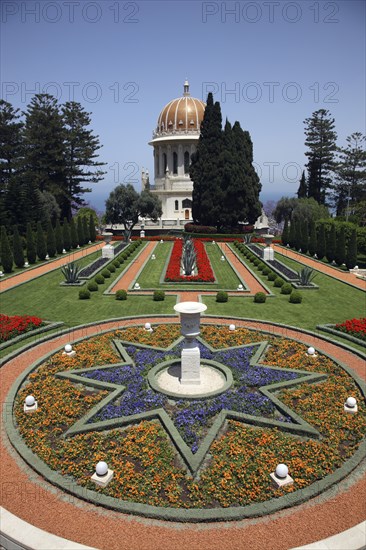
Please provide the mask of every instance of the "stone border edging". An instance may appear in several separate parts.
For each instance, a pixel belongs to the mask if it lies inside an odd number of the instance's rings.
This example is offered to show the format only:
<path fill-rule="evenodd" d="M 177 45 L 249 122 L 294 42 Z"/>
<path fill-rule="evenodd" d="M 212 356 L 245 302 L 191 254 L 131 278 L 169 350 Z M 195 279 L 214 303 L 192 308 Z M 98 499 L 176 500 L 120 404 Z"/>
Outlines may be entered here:
<path fill-rule="evenodd" d="M 230 245 L 233 243 L 228 243 L 229 247 L 243 265 L 251 274 L 258 282 L 268 293 L 268 297 L 275 297 L 276 295 L 267 285 L 267 284 L 263 282 L 259 276 L 246 264 L 244 259 L 239 256 L 236 250 L 233 249 Z"/>
<path fill-rule="evenodd" d="M 95 492 L 81 487 L 70 487 L 62 476 L 45 465 L 24 443 L 13 423 L 13 415 L 4 414 L 6 429 L 13 445 L 29 465 L 49 481 L 63 490 L 75 494 L 82 499 L 110 508 L 129 513 L 166 520 L 186 522 L 215 521 L 226 521 L 266 515 L 302 503 L 319 494 L 339 482 L 351 473 L 364 458 L 366 450 L 366 439 L 362 440 L 354 455 L 333 473 L 305 488 L 281 497 L 262 503 L 257 503 L 242 507 L 234 507 L 223 509 L 207 509 L 199 510 L 171 509 L 119 500 L 108 496 L 97 493 L 97 499 Z M 24 378 L 24 373 L 37 367 L 30 366 L 17 379 L 7 396 L 7 401 L 13 402 L 20 385 Z M 366 395 L 365 383 L 356 375 L 346 368 L 359 386 L 365 398 Z M 60 346 L 36 362 L 38 364 L 64 346 Z M 169 314 L 155 317 L 170 318 Z M 297 330 L 296 328 L 278 324 L 280 326 Z M 101 323 L 92 323 L 84 326 L 93 326 Z M 309 331 L 302 331 L 306 334 L 315 335 Z M 80 325 L 77 330 L 82 329 L 84 325 Z M 110 328 L 102 332 L 110 332 Z M 145 315 L 138 318 L 147 318 Z M 82 337 L 82 340 L 91 336 Z M 111 322 L 110 319 L 103 322 Z M 342 363 L 336 362 L 343 367 Z M 120 319 L 130 319 L 125 317 Z"/>
<path fill-rule="evenodd" d="M 340 337 L 350 341 L 359 345 L 366 348 L 366 343 L 365 341 L 353 336 L 338 330 L 332 328 L 336 325 L 332 324 L 326 324 L 324 325 L 316 325 L 316 328 L 320 330 Z"/>
<path fill-rule="evenodd" d="M 112 292 L 112 290 L 123 276 L 127 273 L 131 266 L 132 261 L 138 258 L 138 257 L 143 251 L 147 245 L 148 241 L 141 241 L 142 248 L 138 252 L 138 253 L 134 258 L 130 259 L 128 264 L 124 267 L 123 271 L 118 275 L 116 277 L 110 284 L 103 292 L 102 295 L 105 296 L 113 296 L 116 294 Z M 139 248 L 137 246 L 130 256 Z M 131 290 L 131 285 L 125 290 Z M 124 249 L 121 251 L 121 255 L 125 251 Z"/>
<path fill-rule="evenodd" d="M 61 326 L 65 324 L 62 322 L 55 322 L 43 321 L 47 324 L 45 326 L 37 328 L 19 335 L 11 339 L 0 344 L 0 351 L 7 348 L 12 346 L 20 341 L 27 339 L 30 337 L 50 331 Z"/>

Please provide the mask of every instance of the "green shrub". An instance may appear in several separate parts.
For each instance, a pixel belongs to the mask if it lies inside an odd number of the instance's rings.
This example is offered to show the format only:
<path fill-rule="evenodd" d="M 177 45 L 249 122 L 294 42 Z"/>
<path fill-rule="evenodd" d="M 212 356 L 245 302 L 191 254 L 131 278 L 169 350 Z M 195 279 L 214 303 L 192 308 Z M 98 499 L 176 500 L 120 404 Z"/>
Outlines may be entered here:
<path fill-rule="evenodd" d="M 56 241 L 54 232 L 51 221 L 52 220 L 48 219 L 47 228 L 46 240 L 47 244 L 47 252 L 49 256 L 50 257 L 54 257 L 56 254 Z"/>
<path fill-rule="evenodd" d="M 112 273 L 116 271 L 116 267 L 113 264 L 109 264 L 106 269 L 107 269 Z"/>
<path fill-rule="evenodd" d="M 15 265 L 19 268 L 23 267 L 25 262 L 23 248 L 21 238 L 19 234 L 18 227 L 16 226 L 14 227 L 13 242 L 13 257 Z"/>
<path fill-rule="evenodd" d="M 216 302 L 218 302 L 223 303 L 228 301 L 228 293 L 224 291 L 218 291 L 216 295 Z"/>
<path fill-rule="evenodd" d="M 42 225 L 40 221 L 37 222 L 36 244 L 36 250 L 38 258 L 42 261 L 45 260 L 47 253 L 47 249 L 45 237 L 43 230 Z"/>
<path fill-rule="evenodd" d="M 120 264 L 120 263 L 117 259 L 113 261 L 113 265 L 117 268 L 119 268 Z"/>
<path fill-rule="evenodd" d="M 287 295 L 291 294 L 292 290 L 293 290 L 291 284 L 289 283 L 285 283 L 281 288 L 281 294 L 283 294 Z"/>
<path fill-rule="evenodd" d="M 88 299 L 90 299 L 91 295 L 90 291 L 86 289 L 83 289 L 79 291 L 79 299 L 83 300 Z"/>
<path fill-rule="evenodd" d="M 302 301 L 302 295 L 299 291 L 295 290 L 293 290 L 290 295 L 289 300 L 290 303 L 301 303 Z"/>
<path fill-rule="evenodd" d="M 116 300 L 127 300 L 127 291 L 124 289 L 119 289 L 121 290 L 117 290 L 115 296 Z"/>
<path fill-rule="evenodd" d="M 268 276 L 271 271 L 272 270 L 268 267 L 265 267 L 262 272 L 264 274 L 262 275 Z"/>
<path fill-rule="evenodd" d="M 165 299 L 165 292 L 160 290 L 155 290 L 153 296 L 153 300 L 156 301 L 164 301 Z"/>
<path fill-rule="evenodd" d="M 110 273 L 109 269 L 104 269 L 101 273 L 101 275 L 105 278 L 110 278 L 111 276 L 111 271 Z"/>
<path fill-rule="evenodd" d="M 282 287 L 285 283 L 285 282 L 281 277 L 277 277 L 274 282 L 274 287 Z"/>
<path fill-rule="evenodd" d="M 97 274 L 99 275 L 96 275 L 95 279 L 94 279 L 97 284 L 100 285 L 98 284 L 103 284 L 105 280 L 105 279 L 102 274 Z"/>
<path fill-rule="evenodd" d="M 36 251 L 33 232 L 32 229 L 30 221 L 27 225 L 26 240 L 26 253 L 29 264 L 34 264 L 36 261 Z"/>
<path fill-rule="evenodd" d="M 266 269 L 266 265 L 264 263 L 260 262 L 258 266 L 258 270 L 260 271 L 264 271 L 262 270 Z"/>
<path fill-rule="evenodd" d="M 91 292 L 98 291 L 98 285 L 96 281 L 95 280 L 88 282 L 87 289 Z"/>
<path fill-rule="evenodd" d="M 254 302 L 257 303 L 264 303 L 266 300 L 266 294 L 262 292 L 257 292 L 254 297 Z"/>
<path fill-rule="evenodd" d="M 255 266 L 259 266 L 261 262 L 260 261 L 258 258 L 255 258 L 253 263 L 254 263 Z"/>
<path fill-rule="evenodd" d="M 271 271 L 268 275 L 267 277 L 269 281 L 275 281 L 277 277 L 277 274 Z"/>
<path fill-rule="evenodd" d="M 4 273 L 11 273 L 13 269 L 13 254 L 11 250 L 6 230 L 3 225 L 1 228 L 0 246 L 0 250 L 1 264 L 2 264 Z"/>

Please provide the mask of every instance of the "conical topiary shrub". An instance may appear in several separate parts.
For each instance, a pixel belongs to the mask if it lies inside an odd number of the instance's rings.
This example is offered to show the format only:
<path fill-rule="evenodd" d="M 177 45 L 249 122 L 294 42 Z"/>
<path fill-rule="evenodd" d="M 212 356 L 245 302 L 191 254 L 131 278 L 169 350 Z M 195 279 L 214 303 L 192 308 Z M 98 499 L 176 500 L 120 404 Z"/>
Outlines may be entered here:
<path fill-rule="evenodd" d="M 96 240 L 96 235 L 95 222 L 92 214 L 90 214 L 89 223 L 89 238 L 91 242 L 95 242 Z"/>
<path fill-rule="evenodd" d="M 3 226 L 1 227 L 0 242 L 0 254 L 1 262 L 3 269 L 4 273 L 11 273 L 13 269 L 13 255 L 10 246 L 5 227 Z"/>
<path fill-rule="evenodd" d="M 22 241 L 19 234 L 18 227 L 16 226 L 14 227 L 13 242 L 13 256 L 15 265 L 19 268 L 23 267 L 25 262 Z"/>
<path fill-rule="evenodd" d="M 51 221 L 49 218 L 47 225 L 47 252 L 49 256 L 50 257 L 54 257 L 56 254 L 56 243 L 55 234 L 52 225 Z"/>
<path fill-rule="evenodd" d="M 37 223 L 36 245 L 36 249 L 38 258 L 42 261 L 45 260 L 47 253 L 46 242 L 41 222 L 39 220 Z"/>
<path fill-rule="evenodd" d="M 55 231 L 56 249 L 58 254 L 61 254 L 64 248 L 62 230 L 59 219 L 56 222 Z"/>
<path fill-rule="evenodd" d="M 71 246 L 75 249 L 79 245 L 79 241 L 76 224 L 75 225 L 75 220 L 73 217 L 70 222 L 70 228 Z"/>
<path fill-rule="evenodd" d="M 64 248 L 66 251 L 70 251 L 71 247 L 71 237 L 69 224 L 67 220 L 67 218 L 64 218 L 62 230 Z"/>
<path fill-rule="evenodd" d="M 34 264 L 36 261 L 36 249 L 34 240 L 34 236 L 32 228 L 31 223 L 27 223 L 26 242 L 26 253 L 29 264 Z"/>

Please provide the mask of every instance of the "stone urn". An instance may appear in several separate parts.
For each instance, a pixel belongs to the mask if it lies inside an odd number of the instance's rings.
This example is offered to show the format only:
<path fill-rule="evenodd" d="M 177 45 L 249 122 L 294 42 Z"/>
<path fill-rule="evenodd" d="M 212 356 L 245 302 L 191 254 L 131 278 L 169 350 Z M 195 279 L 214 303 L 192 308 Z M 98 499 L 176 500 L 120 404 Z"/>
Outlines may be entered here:
<path fill-rule="evenodd" d="M 200 315 L 208 308 L 204 304 L 197 302 L 182 302 L 174 306 L 174 310 L 180 314 L 181 328 L 181 333 L 184 337 L 183 346 L 181 354 L 181 375 L 180 380 L 181 384 L 200 384 L 200 351 L 195 339 L 200 333 Z"/>

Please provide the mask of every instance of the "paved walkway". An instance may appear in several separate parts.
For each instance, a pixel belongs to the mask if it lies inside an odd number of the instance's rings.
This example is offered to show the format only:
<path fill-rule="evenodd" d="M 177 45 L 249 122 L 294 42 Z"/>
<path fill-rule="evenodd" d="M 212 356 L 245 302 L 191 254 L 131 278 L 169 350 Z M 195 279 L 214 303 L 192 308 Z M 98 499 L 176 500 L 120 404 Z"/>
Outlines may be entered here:
<path fill-rule="evenodd" d="M 0 293 L 6 290 L 8 290 L 18 285 L 28 282 L 34 278 L 44 275 L 63 266 L 66 263 L 80 259 L 98 250 L 104 246 L 106 242 L 100 242 L 92 246 L 76 251 L 62 255 L 62 257 L 47 262 L 37 267 L 31 267 L 18 274 L 10 276 L 5 279 L 0 280 Z"/>
<path fill-rule="evenodd" d="M 147 244 L 128 267 L 128 270 L 117 280 L 115 285 L 111 288 L 111 293 L 116 293 L 117 290 L 123 289 L 127 290 L 132 284 L 134 282 L 145 263 L 150 257 L 157 244 L 156 242 L 148 242 Z"/>
<path fill-rule="evenodd" d="M 300 262 L 321 272 L 334 278 L 352 285 L 362 290 L 366 291 L 366 281 L 358 278 L 354 274 L 347 272 L 343 272 L 336 268 L 325 264 L 321 262 L 289 249 L 277 245 L 273 245 L 275 252 L 281 254 L 286 257 Z"/>
<path fill-rule="evenodd" d="M 63 494 L 40 477 L 18 457 L 3 432 L 0 449 L 2 461 L 6 466 L 6 477 L 2 485 L 2 504 L 8 511 L 32 525 L 61 537 L 92 547 L 104 550 L 119 550 L 124 547 L 133 550 L 201 550 L 206 547 L 215 550 L 247 550 L 286 550 L 339 534 L 334 542 L 322 541 L 311 546 L 315 549 L 326 549 L 349 550 L 363 547 L 359 542 L 365 534 L 364 526 L 365 512 L 366 477 L 360 473 L 352 476 L 337 485 L 335 489 L 304 504 L 266 517 L 234 522 L 197 525 L 143 519 L 104 509 Z M 134 325 L 137 321 L 126 319 L 70 331 L 71 336 L 62 334 L 51 341 L 41 343 L 8 362 L 0 369 L 0 400 L 5 403 L 10 387 L 27 366 L 49 352 L 75 339 L 96 333 L 103 329 Z M 267 329 L 273 333 L 295 338 L 324 352 L 345 363 L 366 380 L 364 361 L 352 353 L 322 339 L 293 330 L 257 322 L 235 320 L 236 325 Z M 170 318 L 146 316 L 137 323 L 151 322 L 153 325 L 172 322 Z M 358 542 L 354 542 L 345 531 L 353 526 L 359 535 Z M 222 324 L 222 318 L 209 318 L 202 316 L 202 323 Z M 52 546 L 26 544 L 28 548 L 55 550 Z"/>

